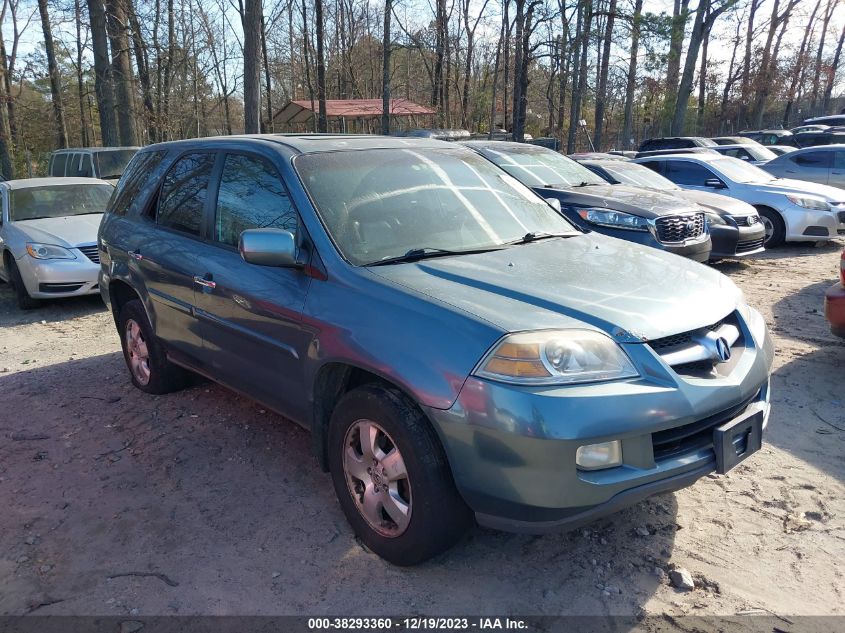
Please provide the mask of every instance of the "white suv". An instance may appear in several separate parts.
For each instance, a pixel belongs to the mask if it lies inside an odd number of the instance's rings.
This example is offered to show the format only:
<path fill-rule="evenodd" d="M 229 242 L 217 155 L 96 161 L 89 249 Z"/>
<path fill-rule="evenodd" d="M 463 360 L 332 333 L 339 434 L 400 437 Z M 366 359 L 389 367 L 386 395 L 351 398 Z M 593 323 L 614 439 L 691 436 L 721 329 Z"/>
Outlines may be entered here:
<path fill-rule="evenodd" d="M 813 241 L 828 240 L 845 234 L 845 190 L 811 182 L 777 178 L 763 170 L 738 159 L 721 155 L 701 153 L 651 156 L 634 161 L 652 169 L 683 188 L 720 193 L 746 202 L 758 209 L 766 231 L 766 247 L 774 247 L 786 241 Z"/>

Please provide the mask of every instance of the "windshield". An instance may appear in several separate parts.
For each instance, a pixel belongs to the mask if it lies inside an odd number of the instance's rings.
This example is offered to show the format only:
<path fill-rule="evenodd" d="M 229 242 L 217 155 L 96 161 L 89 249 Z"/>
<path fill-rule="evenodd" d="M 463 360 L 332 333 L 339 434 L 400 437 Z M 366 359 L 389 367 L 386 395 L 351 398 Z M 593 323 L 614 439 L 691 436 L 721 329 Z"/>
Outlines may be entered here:
<path fill-rule="evenodd" d="M 483 158 L 466 150 L 452 149 L 375 149 L 363 151 L 353 151 L 300 155 L 294 164 L 328 232 L 342 255 L 354 265 L 367 265 L 389 258 L 402 256 L 414 249 L 441 249 L 451 251 L 470 251 L 501 247 L 530 233 L 572 233 L 574 228 L 541 198 Z"/>
<path fill-rule="evenodd" d="M 485 145 L 482 150 L 483 155 L 526 185 L 532 187 L 555 186 L 571 187 L 585 185 L 607 185 L 603 179 L 578 163 L 552 150 L 530 145 L 520 146 L 514 144 L 500 149 Z"/>
<path fill-rule="evenodd" d="M 94 158 L 97 168 L 97 173 L 99 178 L 104 179 L 119 178 L 122 174 L 126 166 L 138 150 L 133 149 L 127 150 L 114 150 L 98 151 L 94 153 Z"/>
<path fill-rule="evenodd" d="M 72 185 L 58 185 L 22 188 L 9 190 L 9 213 L 11 221 L 19 221 L 100 213 L 104 213 L 113 190 L 112 186 L 105 184 L 76 184 Z"/>
<path fill-rule="evenodd" d="M 747 163 L 739 159 L 728 157 L 710 161 L 710 165 L 714 168 L 722 172 L 722 174 L 730 180 L 740 183 L 766 183 L 775 180 L 773 176 L 756 166 Z"/>
<path fill-rule="evenodd" d="M 637 186 L 664 191 L 676 191 L 680 189 L 676 184 L 650 169 L 638 164 L 615 161 L 616 164 L 601 164 L 605 171 L 618 182 L 623 184 Z"/>

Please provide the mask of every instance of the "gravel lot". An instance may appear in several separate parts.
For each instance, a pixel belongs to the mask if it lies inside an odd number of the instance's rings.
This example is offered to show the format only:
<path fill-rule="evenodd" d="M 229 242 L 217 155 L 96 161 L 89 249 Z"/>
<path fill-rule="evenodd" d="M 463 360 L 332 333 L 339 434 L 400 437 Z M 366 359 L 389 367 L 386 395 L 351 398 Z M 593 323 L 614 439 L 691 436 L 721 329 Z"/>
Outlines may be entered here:
<path fill-rule="evenodd" d="M 776 338 L 777 353 L 773 386 L 774 410 L 763 450 L 726 476 L 712 476 L 679 493 L 659 496 L 577 532 L 536 537 L 473 529 L 462 543 L 440 558 L 413 569 L 393 568 L 365 550 L 354 540 L 335 499 L 329 476 L 320 471 L 310 453 L 308 433 L 250 401 L 208 382 L 162 398 L 145 395 L 130 386 L 113 324 L 98 297 L 54 303 L 24 314 L 16 309 L 9 286 L 0 285 L 0 525 L 0 614 L 154 615 L 177 614 L 446 614 L 845 614 L 845 343 L 831 336 L 821 313 L 823 292 L 834 280 L 842 243 L 823 246 L 787 246 L 746 262 L 725 262 L 717 266 L 737 282 L 765 316 Z M 690 571 L 698 587 L 686 593 L 672 587 L 665 576 L 675 565 Z"/>

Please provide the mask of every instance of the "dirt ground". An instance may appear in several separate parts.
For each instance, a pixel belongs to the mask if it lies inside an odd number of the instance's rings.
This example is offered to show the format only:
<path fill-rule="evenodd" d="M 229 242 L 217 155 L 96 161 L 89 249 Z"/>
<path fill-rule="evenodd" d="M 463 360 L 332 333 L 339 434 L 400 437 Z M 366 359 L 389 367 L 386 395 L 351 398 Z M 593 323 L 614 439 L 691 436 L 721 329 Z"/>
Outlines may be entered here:
<path fill-rule="evenodd" d="M 746 262 L 725 262 L 717 266 L 738 283 L 771 326 L 778 347 L 773 380 L 773 412 L 763 450 L 726 476 L 711 476 L 678 493 L 659 496 L 576 532 L 537 537 L 474 529 L 452 551 L 415 569 L 394 568 L 358 545 L 337 504 L 330 481 L 311 456 L 307 432 L 247 400 L 209 382 L 169 396 L 151 397 L 131 387 L 113 324 L 98 297 L 53 303 L 25 314 L 16 309 L 9 286 L 0 285 L 0 614 L 153 615 L 277 614 L 338 615 L 594 614 L 749 615 L 845 614 L 845 343 L 831 336 L 821 313 L 824 290 L 834 282 L 842 243 L 823 246 L 787 246 Z M 673 588 L 664 575 L 675 565 L 689 569 L 699 587 L 687 593 Z"/>

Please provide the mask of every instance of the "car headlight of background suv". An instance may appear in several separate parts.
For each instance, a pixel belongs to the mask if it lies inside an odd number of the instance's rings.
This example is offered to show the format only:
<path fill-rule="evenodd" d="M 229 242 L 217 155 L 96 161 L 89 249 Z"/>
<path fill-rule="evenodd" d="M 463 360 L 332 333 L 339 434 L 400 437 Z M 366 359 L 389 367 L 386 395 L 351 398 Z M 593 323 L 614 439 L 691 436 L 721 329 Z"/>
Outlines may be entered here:
<path fill-rule="evenodd" d="M 76 259 L 76 257 L 69 249 L 56 245 L 37 243 L 27 243 L 26 246 L 27 253 L 32 257 L 38 259 Z"/>
<path fill-rule="evenodd" d="M 814 210 L 819 210 L 828 211 L 832 209 L 826 201 L 818 198 L 795 195 L 786 195 L 786 198 L 792 203 L 803 208 Z"/>
<path fill-rule="evenodd" d="M 649 223 L 647 219 L 626 213 L 604 208 L 580 208 L 576 210 L 579 216 L 584 220 L 592 224 L 614 228 L 639 231 L 647 231 L 649 227 Z"/>
<path fill-rule="evenodd" d="M 548 330 L 510 334 L 501 339 L 485 356 L 474 371 L 474 375 L 496 381 L 522 385 L 561 385 L 604 381 L 635 377 L 639 375 L 629 358 L 617 343 L 604 334 L 588 330 Z"/>

